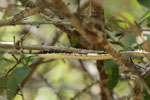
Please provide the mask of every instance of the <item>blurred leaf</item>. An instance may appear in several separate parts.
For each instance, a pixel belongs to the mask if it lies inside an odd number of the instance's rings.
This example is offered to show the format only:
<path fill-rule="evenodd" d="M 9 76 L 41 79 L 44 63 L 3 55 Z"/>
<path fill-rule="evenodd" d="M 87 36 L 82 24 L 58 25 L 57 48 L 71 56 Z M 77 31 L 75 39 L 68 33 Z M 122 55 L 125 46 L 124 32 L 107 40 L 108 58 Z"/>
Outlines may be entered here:
<path fill-rule="evenodd" d="M 150 100 L 150 96 L 144 88 L 144 92 L 143 90 L 144 94 L 144 100 Z"/>
<path fill-rule="evenodd" d="M 126 12 L 122 12 L 123 16 L 125 16 L 128 20 L 129 22 L 134 24 L 135 20 L 132 14 L 131 15 L 128 11 Z M 120 19 L 122 19 L 125 25 L 126 28 L 128 25 L 125 20 L 121 17 Z M 130 26 L 130 25 L 129 24 L 129 26 Z"/>
<path fill-rule="evenodd" d="M 0 94 L 3 92 L 6 86 L 7 79 L 5 78 L 2 80 L 0 80 Z"/>
<path fill-rule="evenodd" d="M 113 67 L 119 66 L 111 60 L 106 60 L 105 62 L 104 60 L 104 65 L 102 69 L 102 71 L 104 71 L 110 68 L 115 68 Z"/>
<path fill-rule="evenodd" d="M 57 97 L 57 96 L 53 90 L 51 88 L 47 87 L 42 87 L 38 89 L 37 95 L 35 99 L 33 100 L 59 100 Z M 20 99 L 19 98 L 19 100 L 20 100 Z"/>
<path fill-rule="evenodd" d="M 1 81 L 0 80 L 0 84 L 1 88 L 0 87 L 0 92 L 4 92 L 2 91 L 6 88 L 10 90 L 7 92 L 7 96 L 9 100 L 12 100 L 13 96 L 14 96 L 15 92 L 17 89 L 19 85 L 25 78 L 29 73 L 29 69 L 26 67 L 19 67 L 21 68 L 16 68 L 13 72 Z"/>
<path fill-rule="evenodd" d="M 4 75 L 7 69 L 8 70 L 10 67 L 12 63 L 13 65 L 13 61 L 8 59 L 4 57 L 1 57 L 1 53 L 0 56 L 0 77 Z M 2 54 L 2 56 L 3 56 L 3 55 Z M 1 86 L 1 85 L 0 84 L 0 86 Z"/>
<path fill-rule="evenodd" d="M 144 13 L 139 20 L 138 23 L 141 24 L 145 21 L 150 18 L 150 11 L 148 11 Z"/>
<path fill-rule="evenodd" d="M 30 72 L 28 68 L 26 67 L 19 67 L 21 68 L 17 68 L 8 76 L 7 85 L 7 89 L 8 87 L 11 91 L 15 91 L 13 93 L 9 92 L 7 94 L 8 99 L 10 99 L 11 100 L 14 95 L 15 92 L 20 84 L 25 78 L 29 73 Z"/>
<path fill-rule="evenodd" d="M 116 36 L 115 38 L 115 33 L 111 32 L 108 32 L 109 37 L 110 36 L 113 41 L 118 42 L 119 40 Z"/>
<path fill-rule="evenodd" d="M 34 56 L 27 56 L 29 57 L 25 57 L 24 60 L 26 65 L 32 64 L 32 62 L 34 58 Z"/>
<path fill-rule="evenodd" d="M 150 0 L 136 0 L 145 7 L 150 9 Z"/>
<path fill-rule="evenodd" d="M 148 16 L 147 19 L 147 27 L 150 27 L 150 16 Z"/>
<path fill-rule="evenodd" d="M 9 100 L 5 98 L 6 97 L 0 96 L 0 100 Z"/>
<path fill-rule="evenodd" d="M 113 32 L 118 32 L 122 30 L 122 26 L 121 28 L 120 23 L 124 23 L 123 22 L 121 19 L 116 18 L 112 16 L 108 18 L 108 22 L 107 20 L 109 26 L 111 26 L 111 29 L 115 31 Z"/>
<path fill-rule="evenodd" d="M 82 47 L 81 46 L 78 41 L 77 41 L 73 38 L 71 36 L 71 40 L 70 38 L 72 46 L 76 48 Z"/>
<path fill-rule="evenodd" d="M 112 60 L 108 60 L 104 62 L 104 65 L 102 71 L 104 71 L 104 69 L 109 77 L 108 83 L 108 87 L 111 91 L 117 84 L 119 79 L 119 72 L 118 65 L 114 62 Z"/>
<path fill-rule="evenodd" d="M 123 39 L 125 46 L 129 47 L 128 48 L 132 46 L 133 44 L 137 43 L 136 40 L 136 34 L 134 33 L 129 33 L 125 34 L 125 35 Z"/>
<path fill-rule="evenodd" d="M 144 92 L 143 90 L 144 94 L 144 100 L 150 100 L 150 96 L 144 88 Z M 146 81 L 150 89 L 150 75 L 146 77 Z"/>

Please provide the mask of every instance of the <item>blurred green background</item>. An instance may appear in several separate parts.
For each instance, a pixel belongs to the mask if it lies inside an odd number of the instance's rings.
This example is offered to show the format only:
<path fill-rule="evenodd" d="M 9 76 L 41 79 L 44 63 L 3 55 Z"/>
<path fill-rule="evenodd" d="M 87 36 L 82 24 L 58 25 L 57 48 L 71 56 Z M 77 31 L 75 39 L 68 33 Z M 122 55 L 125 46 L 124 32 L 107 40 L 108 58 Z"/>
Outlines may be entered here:
<path fill-rule="evenodd" d="M 96 68 L 96 61 L 82 61 L 82 64 L 79 60 L 71 59 L 59 59 L 57 60 L 51 60 L 47 63 L 43 63 L 39 65 L 38 69 L 34 73 L 32 77 L 26 84 L 23 89 L 23 93 L 25 97 L 25 100 L 71 100 L 76 94 L 84 89 L 90 85 L 95 84 L 88 88 L 78 96 L 76 100 L 99 100 L 100 96 L 99 97 L 100 90 L 99 85 L 95 82 L 99 80 L 99 76 L 98 72 Z M 149 10 L 143 6 L 139 4 L 136 0 L 106 0 L 104 7 L 105 13 L 105 19 L 108 24 L 117 32 L 123 28 L 125 29 L 127 26 L 123 23 L 119 22 L 115 23 L 115 19 L 121 19 L 121 17 L 115 14 L 119 13 L 123 15 L 132 23 L 141 21 L 143 17 Z M 24 41 L 25 44 L 40 44 L 44 42 L 51 37 L 52 33 L 56 30 L 55 26 L 51 24 L 49 25 L 46 24 L 40 25 L 36 24 L 32 26 L 28 25 L 22 25 L 10 26 L 0 27 L 0 42 L 13 42 L 14 35 L 17 42 L 22 36 L 24 32 L 28 33 L 27 37 Z M 7 54 L 0 54 L 0 77 L 10 68 L 15 64 L 15 59 L 11 55 Z M 129 84 L 125 81 L 119 81 L 117 85 L 113 90 L 116 94 L 116 96 L 122 97 L 130 94 L 131 90 Z M 15 13 L 23 9 L 22 7 L 18 7 L 16 11 L 12 9 L 12 10 L 7 9 L 6 12 L 4 7 L 8 8 L 7 7 L 6 1 L 0 0 L 0 20 L 5 19 L 3 18 L 8 18 Z M 67 35 L 64 32 L 59 39 L 55 46 L 71 46 Z M 41 17 L 37 15 L 33 16 L 29 17 L 24 21 L 44 21 Z M 27 65 L 31 64 L 35 56 L 28 58 L 32 55 L 26 55 L 26 59 L 24 61 Z M 71 9 L 75 8 L 75 4 L 73 1 L 69 0 Z M 22 97 L 18 94 L 14 100 L 22 100 Z M 131 40 L 125 40 L 125 45 L 133 45 L 128 42 Z M 20 64 L 17 68 L 24 67 L 28 67 Z M 83 70 L 83 65 L 88 72 L 88 73 Z M 5 96 L 5 92 L 3 92 L 1 96 Z M 20 5 L 20 2 L 14 2 L 19 5 Z M 49 60 L 48 58 L 43 61 Z M 17 54 L 16 57 L 20 57 Z M 130 36 L 125 39 L 132 37 Z M 0 83 L 3 84 L 3 82 Z"/>

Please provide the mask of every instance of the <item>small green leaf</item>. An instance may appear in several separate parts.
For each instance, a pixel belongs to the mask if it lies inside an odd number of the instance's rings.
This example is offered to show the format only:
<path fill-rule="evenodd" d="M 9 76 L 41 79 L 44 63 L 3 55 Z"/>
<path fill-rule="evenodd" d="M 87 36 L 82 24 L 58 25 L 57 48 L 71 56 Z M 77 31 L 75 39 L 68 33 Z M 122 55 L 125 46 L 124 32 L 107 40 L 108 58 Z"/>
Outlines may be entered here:
<path fill-rule="evenodd" d="M 8 77 L 7 81 L 6 85 L 7 83 L 7 88 L 11 90 L 11 91 L 15 91 L 13 92 L 8 92 L 7 95 L 8 99 L 11 100 L 13 97 L 15 92 L 20 84 L 25 78 L 29 73 L 30 72 L 28 68 L 26 67 L 19 67 L 21 68 L 16 68 Z"/>
<path fill-rule="evenodd" d="M 25 57 L 24 60 L 26 65 L 27 65 L 31 64 L 33 59 L 34 59 L 33 56 L 27 56 L 29 57 Z"/>
<path fill-rule="evenodd" d="M 29 73 L 29 69 L 26 67 L 18 67 L 20 68 L 17 68 L 13 71 L 11 71 L 13 72 L 6 77 L 0 81 L 0 93 L 2 93 L 6 88 L 10 90 L 7 91 L 7 96 L 9 100 L 12 100 L 13 96 L 14 96 L 15 92 L 17 89 L 19 85 L 25 78 Z"/>
<path fill-rule="evenodd" d="M 77 41 L 73 38 L 71 36 L 71 42 L 73 46 L 74 47 L 78 48 L 81 47 L 81 46 L 78 41 Z"/>
<path fill-rule="evenodd" d="M 109 91 L 110 90 L 111 90 L 117 85 L 119 78 L 119 69 L 117 64 L 111 60 L 108 60 L 104 62 L 104 65 L 102 71 L 104 71 L 104 69 L 109 77 L 108 84 Z"/>
<path fill-rule="evenodd" d="M 112 68 L 118 66 L 118 65 L 111 60 L 106 60 L 105 62 L 104 60 L 104 65 L 102 69 L 102 71 L 104 71 L 110 68 Z"/>
<path fill-rule="evenodd" d="M 145 7 L 150 9 L 150 0 L 136 0 Z"/>
<path fill-rule="evenodd" d="M 13 72 L 12 70 L 12 73 L 7 76 L 7 77 L 0 81 L 0 87 L 1 85 L 0 89 L 0 93 L 2 93 L 3 92 L 5 88 L 9 89 L 9 91 L 7 91 L 7 96 L 9 100 L 12 100 L 13 96 L 14 96 L 15 92 L 20 84 L 26 77 L 29 73 L 31 71 L 26 67 L 18 67 L 20 68 L 16 68 Z"/>

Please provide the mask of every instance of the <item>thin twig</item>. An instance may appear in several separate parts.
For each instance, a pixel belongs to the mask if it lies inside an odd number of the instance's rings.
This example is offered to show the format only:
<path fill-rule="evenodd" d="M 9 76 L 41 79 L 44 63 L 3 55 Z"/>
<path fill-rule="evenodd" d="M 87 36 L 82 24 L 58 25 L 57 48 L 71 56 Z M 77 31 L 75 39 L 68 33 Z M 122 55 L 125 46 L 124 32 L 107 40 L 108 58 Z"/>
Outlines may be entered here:
<path fill-rule="evenodd" d="M 28 50 L 53 50 L 51 51 L 56 50 L 63 50 L 61 51 L 65 50 L 63 51 L 74 52 L 80 52 L 84 51 L 91 52 L 96 52 L 93 50 L 79 49 L 74 48 L 70 47 L 58 46 L 60 47 L 56 46 L 52 46 L 38 45 L 27 44 L 23 44 L 22 47 L 23 49 Z M 14 47 L 14 43 L 12 42 L 0 42 L 0 48 L 2 48 L 0 52 L 4 52 L 4 48 L 5 49 L 13 49 Z M 17 44 L 15 48 L 22 48 L 18 45 Z M 14 50 L 14 52 L 16 51 L 18 50 Z M 7 51 L 8 50 L 5 51 L 6 53 Z"/>
<path fill-rule="evenodd" d="M 17 14 L 16 14 L 13 16 L 7 19 L 1 20 L 0 21 L 0 27 L 7 25 L 14 24 L 15 26 L 15 23 L 27 17 L 35 14 L 40 12 L 42 10 L 51 5 L 49 4 L 51 3 L 44 2 L 35 7 L 31 9 L 26 8 L 26 9 L 23 10 Z"/>
<path fill-rule="evenodd" d="M 40 21 L 26 22 L 25 21 L 13 23 L 4 24 L 3 26 L 9 26 L 14 25 L 12 26 L 17 25 L 29 25 L 34 26 L 35 24 L 35 26 L 43 24 L 48 24 L 61 25 L 65 25 L 63 26 L 68 25 L 70 25 L 70 23 L 60 20 L 61 21 L 57 20 L 53 20 L 49 21 Z"/>
<path fill-rule="evenodd" d="M 31 77 L 35 71 L 40 63 L 41 64 L 42 61 L 43 61 L 43 58 L 37 57 L 33 60 L 32 65 L 30 66 L 31 67 L 31 70 L 27 77 L 23 80 L 23 82 L 21 83 L 22 88 L 28 81 Z M 58 38 L 56 33 L 57 31 L 54 32 L 53 34 L 55 34 L 55 35 L 53 35 L 53 37 L 50 37 L 50 39 L 49 39 L 50 41 L 47 41 L 44 43 L 44 45 L 50 45 L 56 43 L 57 40 L 55 40 L 55 41 L 53 40 L 52 42 L 51 39 L 53 39 L 54 37 L 57 37 L 57 38 L 54 39 L 58 39 L 60 35 L 58 35 Z M 19 88 L 17 89 L 16 94 L 17 94 L 17 92 L 18 92 Z M 32 67 L 31 66 L 32 66 Z"/>
<path fill-rule="evenodd" d="M 19 85 L 19 87 L 21 94 L 20 94 L 22 98 L 22 100 L 25 100 L 22 89 L 21 85 Z"/>
<path fill-rule="evenodd" d="M 41 73 L 37 72 L 37 74 L 42 81 L 50 88 L 54 90 L 53 91 L 57 96 L 59 99 L 59 100 L 63 100 L 61 98 L 54 87 L 49 83 L 47 79 L 45 79 Z"/>
<path fill-rule="evenodd" d="M 18 64 L 20 64 L 24 57 L 21 57 L 12 68 L 9 69 L 4 75 L 0 77 L 0 81 L 1 80 L 8 76 L 8 75 L 12 70 L 16 68 Z"/>
<path fill-rule="evenodd" d="M 83 89 L 79 92 L 72 98 L 70 99 L 73 100 L 74 100 L 78 97 L 83 93 L 85 92 L 89 89 L 94 85 L 99 83 L 100 82 L 102 81 L 97 81 L 93 83 L 92 84 L 87 86 L 87 87 Z"/>

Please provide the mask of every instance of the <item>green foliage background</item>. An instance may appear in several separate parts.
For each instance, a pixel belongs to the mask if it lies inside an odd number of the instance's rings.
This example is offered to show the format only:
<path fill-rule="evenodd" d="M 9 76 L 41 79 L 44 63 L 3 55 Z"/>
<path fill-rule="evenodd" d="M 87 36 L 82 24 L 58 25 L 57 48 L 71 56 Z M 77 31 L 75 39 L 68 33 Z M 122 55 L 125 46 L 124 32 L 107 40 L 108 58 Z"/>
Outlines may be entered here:
<path fill-rule="evenodd" d="M 59 100 L 61 97 L 64 100 L 68 100 L 74 97 L 77 93 L 81 91 L 89 85 L 93 83 L 93 79 L 94 81 L 98 80 L 98 73 L 96 70 L 96 66 L 94 65 L 95 61 L 89 61 L 91 65 L 90 67 L 94 74 L 92 80 L 81 68 L 80 64 L 77 60 L 59 59 L 58 60 L 54 60 L 50 62 L 41 64 L 33 76 L 25 86 L 23 89 L 26 100 Z M 133 0 L 106 0 L 109 7 L 115 9 L 111 10 L 107 8 L 105 10 L 105 19 L 108 24 L 115 30 L 114 33 L 109 34 L 117 40 L 118 39 L 114 36 L 118 31 L 126 29 L 130 27 L 125 23 L 120 21 L 122 18 L 117 15 L 115 15 L 114 10 L 118 12 L 125 16 L 131 23 L 137 22 L 141 22 L 142 19 L 145 18 L 149 21 L 147 23 L 145 26 L 150 27 L 150 13 L 148 8 L 150 8 L 150 0 L 137 0 L 139 1 Z M 6 93 L 9 100 L 11 100 L 18 86 L 25 78 L 29 74 L 30 68 L 26 67 L 32 65 L 32 60 L 36 57 L 33 55 L 26 55 L 26 59 L 24 59 L 26 66 L 21 64 L 14 70 L 3 80 L 0 81 L 0 93 Z M 108 84 L 109 89 L 114 92 L 121 96 L 132 91 L 126 81 L 119 81 L 119 72 L 118 65 L 111 61 L 105 61 L 103 72 L 105 70 L 109 77 Z M 13 36 L 15 36 L 16 41 L 19 40 L 22 35 L 21 33 L 25 27 L 17 25 L 15 26 L 0 27 L 0 41 L 13 42 Z M 7 71 L 15 64 L 15 60 L 11 55 L 7 54 L 0 54 L 0 77 Z M 53 25 L 35 25 L 34 29 L 42 36 L 46 37 L 50 37 L 53 32 L 54 32 L 55 28 Z M 127 33 L 121 40 L 126 46 L 130 48 L 136 41 L 135 33 L 128 29 Z M 39 44 L 45 40 L 36 36 L 35 34 L 29 34 L 28 38 L 23 42 L 27 44 Z M 92 98 L 91 92 L 95 85 L 80 95 L 78 100 L 91 100 Z M 55 45 L 60 46 L 69 46 L 69 41 L 67 35 L 64 33 L 60 38 L 58 43 Z M 37 15 L 25 19 L 28 21 L 42 21 L 43 19 Z M 0 11 L 0 18 L 2 19 L 11 17 L 11 15 Z M 80 47 L 80 44 L 72 38 L 71 41 L 74 47 Z M 14 100 L 20 100 L 22 99 L 20 95 L 17 95 Z M 93 91 L 94 96 L 99 96 L 99 92 L 94 94 Z M 148 100 L 150 97 L 146 95 L 145 100 Z M 29 60 L 29 56 L 34 56 Z M 19 58 L 19 54 L 15 56 Z M 120 49 L 117 45 L 114 46 Z M 6 87 L 10 89 L 11 90 L 7 90 Z M 149 78 L 147 81 L 150 82 Z M 48 59 L 43 60 L 47 61 Z M 96 89 L 101 91 L 98 88 Z M 21 10 L 22 8 L 18 9 Z M 149 35 L 146 36 L 149 37 Z M 8 59 L 8 61 L 5 60 Z"/>

